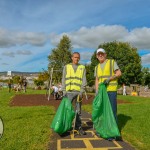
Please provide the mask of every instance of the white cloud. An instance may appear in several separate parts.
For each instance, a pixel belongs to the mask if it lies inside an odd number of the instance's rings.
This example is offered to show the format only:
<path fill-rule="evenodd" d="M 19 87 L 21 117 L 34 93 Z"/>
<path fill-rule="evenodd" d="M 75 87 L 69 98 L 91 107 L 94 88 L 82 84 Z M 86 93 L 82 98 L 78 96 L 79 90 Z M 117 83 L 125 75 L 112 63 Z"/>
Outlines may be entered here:
<path fill-rule="evenodd" d="M 110 26 L 100 25 L 102 26 L 98 26 L 89 28 L 84 27 L 80 28 L 77 32 L 73 32 L 69 33 L 69 35 L 73 44 L 78 45 L 78 47 L 95 48 L 100 44 L 106 42 L 106 41 L 108 42 L 121 39 L 121 38 L 127 34 L 127 30 L 122 26 L 114 25 L 115 26 Z"/>
<path fill-rule="evenodd" d="M 53 34 L 50 35 L 51 42 L 53 45 L 57 45 L 62 37 L 64 35 L 68 35 L 71 40 L 72 44 L 74 48 L 96 48 L 101 44 L 105 42 L 118 41 L 127 42 L 139 49 L 150 49 L 150 40 L 149 42 L 150 36 L 150 28 L 142 27 L 144 28 L 137 28 L 130 31 L 127 30 L 124 26 L 118 25 L 99 25 L 101 26 L 90 27 L 92 28 L 82 27 L 78 30 L 73 32 L 63 33 L 58 35 L 53 33 Z"/>
<path fill-rule="evenodd" d="M 18 45 L 22 45 L 29 44 L 35 46 L 42 46 L 47 42 L 48 38 L 46 34 L 42 33 L 29 32 L 25 32 L 11 31 L 4 29 L 1 28 L 0 31 L 0 45 L 1 49 L 3 47 L 10 47 Z"/>
<path fill-rule="evenodd" d="M 15 53 L 10 51 L 6 51 L 8 52 L 3 52 L 2 55 L 5 56 L 11 57 L 15 57 Z"/>
<path fill-rule="evenodd" d="M 30 32 L 25 32 L 11 31 L 3 29 L 0 29 L 0 47 L 10 47 L 18 45 L 22 45 L 29 44 L 35 46 L 44 46 L 49 38 L 51 42 L 52 45 L 56 46 L 60 41 L 63 35 L 68 35 L 71 40 L 72 44 L 74 48 L 97 48 L 99 44 L 101 44 L 105 42 L 117 41 L 128 42 L 139 49 L 150 49 L 150 41 L 149 43 L 150 35 L 150 28 L 142 27 L 144 28 L 137 28 L 130 31 L 127 30 L 124 26 L 118 25 L 101 25 L 99 26 L 94 26 L 90 28 L 85 27 L 81 27 L 79 30 L 66 33 L 65 32 L 60 34 L 51 33 L 49 37 L 48 38 L 47 34 L 42 33 Z"/>
<path fill-rule="evenodd" d="M 33 53 L 31 51 L 27 50 L 18 50 L 16 53 L 16 54 L 21 55 L 31 55 Z"/>
<path fill-rule="evenodd" d="M 35 61 L 34 56 L 33 58 L 31 54 L 37 54 L 41 52 L 45 52 L 47 53 L 50 48 L 57 45 L 64 34 L 68 35 L 72 43 L 73 47 L 73 49 L 82 48 L 81 55 L 81 62 L 85 63 L 85 60 L 89 62 L 94 51 L 99 45 L 105 43 L 103 42 L 118 41 L 127 42 L 136 47 L 139 49 L 143 49 L 150 50 L 150 41 L 149 43 L 150 35 L 150 28 L 137 28 L 130 31 L 125 27 L 120 25 L 100 25 L 98 26 L 94 26 L 90 28 L 84 27 L 82 27 L 78 30 L 59 34 L 53 33 L 49 34 L 49 37 L 48 35 L 43 33 L 29 32 L 23 32 L 13 31 L 2 29 L 0 29 L 0 47 L 4 47 L 1 50 L 0 48 L 1 56 L 6 56 L 12 58 L 8 60 L 10 64 L 9 66 L 13 68 L 16 64 L 20 64 L 21 62 L 26 61 L 28 61 L 28 59 Z M 142 56 L 142 64 L 149 64 L 149 55 L 145 56 L 146 55 Z M 48 38 L 49 39 L 52 45 L 48 45 L 48 47 L 46 47 L 48 42 Z M 93 49 L 93 52 L 86 51 L 86 49 Z M 24 60 L 20 57 L 20 55 L 24 55 Z M 1 62 L 6 60 L 2 57 L 1 57 Z M 18 49 L 25 49 L 23 50 L 16 50 Z M 9 48 L 6 51 L 5 48 Z M 15 56 L 15 60 L 14 62 L 14 58 Z"/>
<path fill-rule="evenodd" d="M 101 25 L 99 26 L 89 28 L 85 27 L 82 27 L 77 31 L 67 33 L 63 33 L 59 35 L 53 34 L 51 36 L 50 35 L 52 44 L 57 45 L 60 40 L 61 37 L 65 34 L 69 36 L 71 40 L 72 44 L 74 48 L 95 48 L 101 43 L 108 42 L 116 40 L 120 40 L 121 39 L 128 34 L 128 32 L 126 28 L 122 26 L 116 25 L 109 26 Z"/>
<path fill-rule="evenodd" d="M 131 44 L 139 49 L 150 49 L 150 28 L 142 27 L 144 28 L 138 28 L 134 29 L 130 32 L 128 34 L 124 39 L 126 39 L 124 40 L 131 43 Z"/>
<path fill-rule="evenodd" d="M 150 53 L 146 55 L 143 55 L 142 58 L 141 56 L 142 64 L 149 65 L 150 65 Z"/>
<path fill-rule="evenodd" d="M 27 50 L 17 50 L 15 53 L 13 50 L 13 52 L 9 50 L 10 51 L 6 51 L 2 52 L 3 57 L 4 56 L 11 57 L 16 57 L 16 55 L 31 55 L 33 53 L 31 51 Z"/>

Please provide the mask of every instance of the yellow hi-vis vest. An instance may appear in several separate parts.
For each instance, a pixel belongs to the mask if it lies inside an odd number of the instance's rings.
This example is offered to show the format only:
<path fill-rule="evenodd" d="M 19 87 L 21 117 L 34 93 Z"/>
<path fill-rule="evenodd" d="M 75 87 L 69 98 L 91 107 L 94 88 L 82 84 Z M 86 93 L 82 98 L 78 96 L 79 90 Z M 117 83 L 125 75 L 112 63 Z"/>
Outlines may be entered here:
<path fill-rule="evenodd" d="M 104 80 L 105 80 L 110 77 L 113 76 L 114 76 L 114 69 L 113 71 L 114 65 L 114 60 L 112 59 L 108 59 L 104 67 L 103 72 L 99 63 L 95 68 L 96 70 L 96 74 L 98 78 L 99 83 L 104 82 Z M 117 79 L 113 79 L 115 80 L 110 81 L 107 87 L 107 91 L 117 91 L 117 86 L 118 84 Z"/>
<path fill-rule="evenodd" d="M 72 64 L 68 64 L 67 66 L 66 64 L 66 76 L 65 81 L 66 91 L 71 91 L 75 90 L 76 91 L 80 91 L 82 83 L 83 74 L 84 72 L 85 66 L 81 65 L 78 66 L 76 72 L 74 70 L 72 66 Z"/>

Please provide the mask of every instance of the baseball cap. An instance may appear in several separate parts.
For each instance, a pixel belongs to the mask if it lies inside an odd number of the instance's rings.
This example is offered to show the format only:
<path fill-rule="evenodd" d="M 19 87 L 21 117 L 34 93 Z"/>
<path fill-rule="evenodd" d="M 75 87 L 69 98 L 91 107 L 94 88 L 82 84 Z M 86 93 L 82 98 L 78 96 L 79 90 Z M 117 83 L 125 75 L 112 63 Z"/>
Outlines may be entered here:
<path fill-rule="evenodd" d="M 104 49 L 100 48 L 98 50 L 97 48 L 97 53 L 101 52 L 102 53 L 106 53 Z"/>

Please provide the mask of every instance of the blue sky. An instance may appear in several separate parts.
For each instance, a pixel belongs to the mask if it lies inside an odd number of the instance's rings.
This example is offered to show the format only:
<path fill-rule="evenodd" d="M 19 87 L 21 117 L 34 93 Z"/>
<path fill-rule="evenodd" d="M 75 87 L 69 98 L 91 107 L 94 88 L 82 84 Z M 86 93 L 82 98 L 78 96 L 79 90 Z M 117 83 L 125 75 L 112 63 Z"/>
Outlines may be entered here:
<path fill-rule="evenodd" d="M 35 71 L 42 71 L 43 69 L 47 69 L 48 63 L 47 57 L 51 52 L 52 48 L 55 48 L 64 34 L 68 35 L 71 40 L 73 48 L 73 51 L 77 51 L 81 53 L 81 63 L 85 62 L 89 63 L 92 55 L 99 45 L 105 42 L 116 41 L 127 42 L 138 49 L 138 52 L 141 57 L 143 67 L 150 67 L 150 8 L 149 10 L 150 0 L 78 0 L 0 0 L 0 71 L 26 71 L 30 72 Z"/>

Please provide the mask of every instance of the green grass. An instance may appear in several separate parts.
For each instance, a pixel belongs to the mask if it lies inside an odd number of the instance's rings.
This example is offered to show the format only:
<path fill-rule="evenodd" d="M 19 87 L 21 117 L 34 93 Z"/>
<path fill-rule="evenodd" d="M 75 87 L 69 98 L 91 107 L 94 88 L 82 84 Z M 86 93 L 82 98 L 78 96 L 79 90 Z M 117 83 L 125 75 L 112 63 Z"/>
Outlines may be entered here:
<path fill-rule="evenodd" d="M 150 110 L 150 98 L 137 97 L 129 96 L 124 96 L 118 95 L 118 99 L 128 101 L 126 102 L 131 102 L 133 103 L 119 104 L 118 107 L 118 120 L 119 128 L 121 131 L 121 132 L 123 139 L 135 147 L 136 149 L 141 150 L 146 150 L 150 148 L 150 129 L 149 131 L 150 125 L 150 116 L 149 118 Z M 90 105 L 85 105 L 87 106 L 83 106 L 83 109 L 91 113 L 92 111 L 92 106 Z"/>
<path fill-rule="evenodd" d="M 8 91 L 6 90 L 0 90 L 0 115 L 3 120 L 4 124 L 4 132 L 3 136 L 0 140 L 0 149 L 5 150 L 42 150 L 47 149 L 48 143 L 49 143 L 51 134 L 50 125 L 52 121 L 55 111 L 53 107 L 47 106 L 26 107 L 11 107 L 10 108 L 9 103 L 11 99 L 14 95 L 14 92 L 8 93 Z M 40 91 L 33 90 L 35 91 L 28 91 L 26 94 L 32 93 L 37 94 L 44 94 L 45 91 L 39 90 Z"/>
<path fill-rule="evenodd" d="M 23 107 L 9 107 L 9 103 L 15 94 L 14 92 L 8 93 L 7 89 L 3 89 L 5 90 L 0 90 L 0 115 L 4 122 L 4 134 L 0 141 L 0 149 L 5 150 L 44 150 L 48 148 L 48 143 L 52 140 L 50 139 L 52 132 L 51 134 L 50 125 L 55 113 L 54 107 L 48 106 Z M 150 111 L 150 98 L 135 97 L 129 96 L 123 96 L 119 95 L 118 98 L 132 103 L 120 104 L 118 106 L 118 120 L 119 128 L 123 137 L 123 139 L 135 147 L 135 149 L 142 150 L 146 150 L 150 148 L 150 129 L 149 131 L 150 123 L 150 119 L 149 115 Z M 45 90 L 27 90 L 27 93 L 21 93 L 23 94 L 45 94 Z M 83 109 L 91 113 L 92 111 L 92 105 L 83 105 Z"/>

